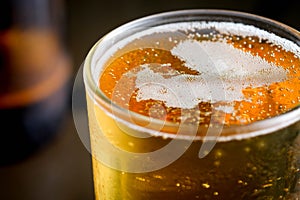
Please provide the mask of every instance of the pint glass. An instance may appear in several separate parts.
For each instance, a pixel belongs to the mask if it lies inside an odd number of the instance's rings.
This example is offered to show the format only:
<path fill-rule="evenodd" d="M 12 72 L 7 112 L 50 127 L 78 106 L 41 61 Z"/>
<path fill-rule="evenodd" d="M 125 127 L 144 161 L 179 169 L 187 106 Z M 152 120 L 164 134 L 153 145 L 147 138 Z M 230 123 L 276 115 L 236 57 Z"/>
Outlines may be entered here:
<path fill-rule="evenodd" d="M 138 200 L 153 199 L 275 199 L 296 199 L 299 194 L 299 148 L 300 112 L 299 108 L 300 96 L 300 36 L 299 32 L 281 23 L 255 15 L 238 12 L 219 10 L 186 10 L 159 14 L 136 20 L 114 30 L 98 41 L 88 54 L 84 64 L 84 78 L 86 91 L 92 154 L 94 185 L 96 199 Z"/>

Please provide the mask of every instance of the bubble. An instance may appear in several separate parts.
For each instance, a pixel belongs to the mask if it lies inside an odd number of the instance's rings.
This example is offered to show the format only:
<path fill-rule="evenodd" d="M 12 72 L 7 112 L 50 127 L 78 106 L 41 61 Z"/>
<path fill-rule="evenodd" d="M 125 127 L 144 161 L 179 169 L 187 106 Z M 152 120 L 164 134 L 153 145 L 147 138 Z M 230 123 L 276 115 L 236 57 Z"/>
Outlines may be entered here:
<path fill-rule="evenodd" d="M 207 189 L 211 187 L 210 186 L 208 183 L 203 183 L 202 186 Z"/>

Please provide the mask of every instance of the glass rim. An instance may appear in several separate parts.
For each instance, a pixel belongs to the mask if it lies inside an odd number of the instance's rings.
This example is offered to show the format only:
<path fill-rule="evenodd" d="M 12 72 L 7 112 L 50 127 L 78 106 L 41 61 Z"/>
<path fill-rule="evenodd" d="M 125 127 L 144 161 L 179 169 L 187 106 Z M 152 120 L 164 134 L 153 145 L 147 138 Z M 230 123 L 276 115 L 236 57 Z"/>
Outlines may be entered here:
<path fill-rule="evenodd" d="M 294 38 L 298 42 L 292 41 L 300 47 L 300 33 L 289 26 L 277 21 L 261 16 L 243 12 L 237 11 L 218 9 L 190 9 L 186 10 L 170 11 L 151 15 L 134 20 L 124 24 L 114 29 L 99 39 L 89 51 L 84 62 L 83 69 L 83 75 L 85 86 L 87 93 L 98 106 L 114 119 L 120 121 L 125 124 L 142 131 L 147 132 L 153 135 L 171 138 L 176 137 L 176 134 L 165 132 L 158 133 L 156 130 L 142 127 L 136 124 L 133 124 L 126 119 L 126 117 L 133 117 L 149 123 L 150 117 L 142 115 L 124 108 L 112 102 L 98 87 L 98 82 L 95 82 L 92 74 L 93 62 L 95 51 L 103 45 L 103 43 L 108 41 L 124 31 L 138 27 L 141 25 L 145 26 L 145 22 L 153 23 L 148 27 L 154 27 L 166 24 L 180 22 L 190 22 L 200 16 L 205 16 L 209 17 L 213 16 L 224 17 L 233 17 L 231 22 L 235 23 L 234 18 L 235 17 L 242 19 L 256 21 L 265 25 L 274 26 L 281 29 Z M 247 124 L 236 125 L 232 125 L 222 128 L 222 133 L 232 133 L 210 138 L 199 136 L 193 137 L 193 139 L 200 140 L 204 139 L 208 140 L 227 141 L 244 139 L 267 134 L 276 131 L 294 124 L 300 120 L 300 104 L 292 109 L 279 115 Z M 158 125 L 178 126 L 177 123 L 170 122 L 152 118 L 151 121 Z M 189 135 L 183 137 L 179 137 L 179 139 L 190 139 Z M 109 109 L 113 107 L 113 112 Z M 245 25 L 249 25 L 248 23 L 244 23 Z M 116 116 L 116 111 L 119 116 Z"/>

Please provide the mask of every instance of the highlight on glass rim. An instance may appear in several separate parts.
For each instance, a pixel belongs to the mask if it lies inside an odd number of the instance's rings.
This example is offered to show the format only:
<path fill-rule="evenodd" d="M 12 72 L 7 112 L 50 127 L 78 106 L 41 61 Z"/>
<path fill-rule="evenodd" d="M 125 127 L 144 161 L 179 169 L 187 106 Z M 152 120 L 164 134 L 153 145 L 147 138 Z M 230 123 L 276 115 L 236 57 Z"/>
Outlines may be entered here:
<path fill-rule="evenodd" d="M 83 69 L 86 92 L 96 199 L 295 199 L 299 197 L 300 129 L 300 112 L 299 108 L 300 96 L 300 35 L 298 31 L 278 22 L 258 16 L 239 12 L 219 10 L 185 10 L 152 15 L 126 24 L 109 33 L 96 43 L 87 56 Z"/>

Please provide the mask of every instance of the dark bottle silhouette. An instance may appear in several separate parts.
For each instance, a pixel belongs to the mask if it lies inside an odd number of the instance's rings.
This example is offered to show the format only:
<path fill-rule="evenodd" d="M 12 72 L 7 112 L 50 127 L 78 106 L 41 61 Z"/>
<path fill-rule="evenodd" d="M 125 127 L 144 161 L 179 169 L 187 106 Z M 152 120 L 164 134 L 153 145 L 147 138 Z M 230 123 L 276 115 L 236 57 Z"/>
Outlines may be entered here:
<path fill-rule="evenodd" d="M 45 144 L 54 136 L 62 121 L 67 107 L 68 97 L 70 68 L 68 58 L 65 53 L 62 40 L 63 10 L 59 1 L 43 0 L 2 0 L 0 4 L 0 121 L 1 125 L 0 130 L 0 165 L 15 163 L 20 160 L 25 158 Z"/>

